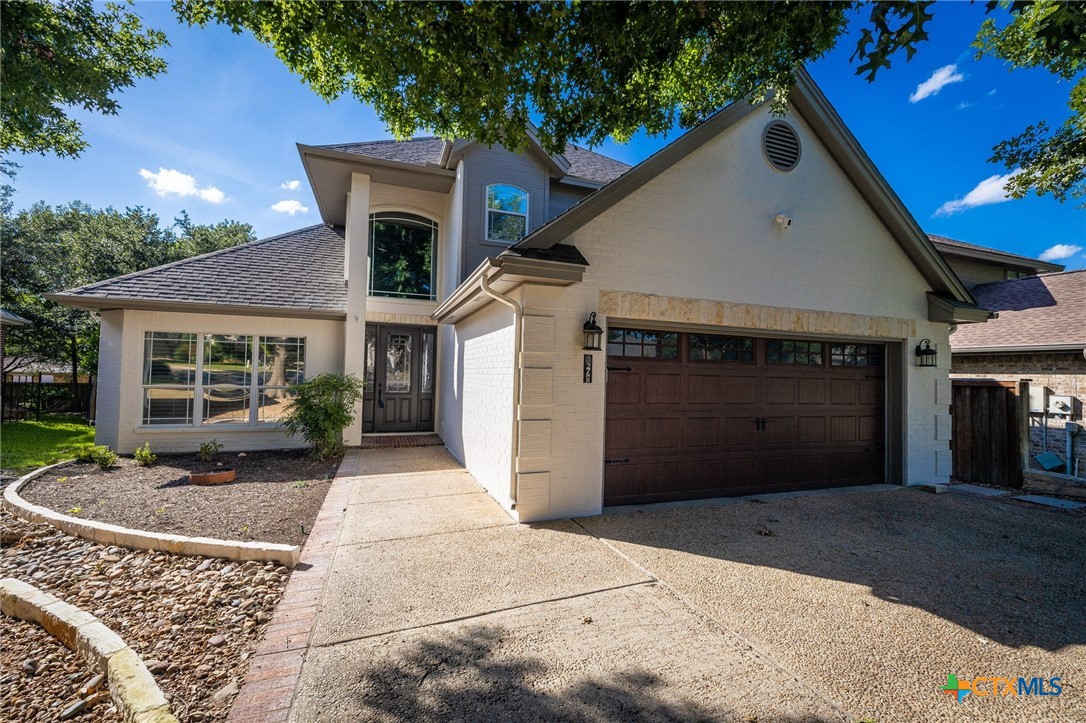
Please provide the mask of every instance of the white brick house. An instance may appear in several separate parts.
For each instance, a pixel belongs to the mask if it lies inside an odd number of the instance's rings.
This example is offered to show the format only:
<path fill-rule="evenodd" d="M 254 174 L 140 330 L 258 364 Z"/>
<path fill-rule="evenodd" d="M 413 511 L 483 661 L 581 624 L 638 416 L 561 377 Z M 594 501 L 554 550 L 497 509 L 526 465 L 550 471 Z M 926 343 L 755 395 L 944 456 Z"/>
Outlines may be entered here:
<path fill-rule="evenodd" d="M 98 440 L 127 453 L 147 439 L 160 449 L 191 449 L 212 435 L 236 449 L 290 445 L 274 422 L 289 400 L 286 384 L 327 370 L 365 376 L 368 392 L 344 441 L 358 445 L 363 434 L 434 431 L 481 484 L 521 521 L 600 513 L 603 505 L 878 482 L 912 484 L 944 481 L 949 477 L 949 326 L 987 318 L 870 162 L 813 82 L 803 75 L 786 118 L 774 118 L 766 106 L 731 105 L 634 168 L 574 146 L 552 157 L 533 142 L 524 153 L 436 139 L 299 148 L 324 221 L 320 226 L 56 295 L 54 299 L 103 313 Z M 592 312 L 604 333 L 602 350 L 586 350 L 583 327 Z M 914 350 L 925 339 L 936 352 L 936 367 L 920 367 Z"/>

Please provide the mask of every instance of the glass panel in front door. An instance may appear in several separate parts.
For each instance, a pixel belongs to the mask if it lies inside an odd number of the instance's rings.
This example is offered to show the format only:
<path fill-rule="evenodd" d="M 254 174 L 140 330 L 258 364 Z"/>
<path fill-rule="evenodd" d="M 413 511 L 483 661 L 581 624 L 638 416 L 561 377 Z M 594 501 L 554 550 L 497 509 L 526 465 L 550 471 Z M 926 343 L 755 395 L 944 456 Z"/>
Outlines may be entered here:
<path fill-rule="evenodd" d="M 386 393 L 393 393 L 406 394 L 411 392 L 411 370 L 412 338 L 410 334 L 389 333 L 388 338 L 385 389 Z"/>

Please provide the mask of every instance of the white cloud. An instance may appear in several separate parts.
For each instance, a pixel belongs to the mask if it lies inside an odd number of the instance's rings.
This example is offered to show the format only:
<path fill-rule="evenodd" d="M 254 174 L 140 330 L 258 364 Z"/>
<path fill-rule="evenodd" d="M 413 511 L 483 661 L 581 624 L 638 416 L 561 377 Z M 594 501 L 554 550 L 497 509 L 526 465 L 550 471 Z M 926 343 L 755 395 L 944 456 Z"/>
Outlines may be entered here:
<path fill-rule="evenodd" d="M 957 107 L 958 110 L 964 110 L 976 104 L 966 101 L 962 101 L 964 102 L 959 103 Z"/>
<path fill-rule="evenodd" d="M 1005 186 L 1011 178 L 1021 172 L 1019 168 L 1010 173 L 1003 175 L 994 175 L 981 181 L 968 193 L 964 197 L 946 202 L 937 209 L 934 216 L 947 216 L 970 208 L 1000 203 L 1011 200 L 1005 190 Z"/>
<path fill-rule="evenodd" d="M 282 200 L 272 205 L 271 209 L 279 213 L 285 213 L 293 216 L 299 213 L 304 214 L 308 213 L 309 209 L 296 200 Z"/>
<path fill-rule="evenodd" d="M 957 64 L 951 64 L 938 69 L 925 81 L 919 84 L 916 89 L 909 97 L 910 102 L 914 103 L 937 94 L 944 86 L 963 81 L 966 77 L 957 71 Z"/>
<path fill-rule="evenodd" d="M 1043 251 L 1038 258 L 1044 261 L 1056 261 L 1070 258 L 1083 250 L 1082 246 L 1067 244 L 1057 244 Z"/>
<path fill-rule="evenodd" d="M 300 186 L 300 180 L 290 180 L 281 184 L 280 187 L 285 190 L 297 190 Z"/>
<path fill-rule="evenodd" d="M 192 176 L 173 169 L 165 169 L 160 167 L 159 172 L 155 173 L 143 168 L 139 169 L 139 175 L 148 182 L 148 186 L 160 196 L 176 195 L 182 197 L 195 196 L 210 203 L 217 204 L 222 203 L 225 199 L 225 194 L 219 189 L 213 186 L 197 187 L 196 179 Z"/>

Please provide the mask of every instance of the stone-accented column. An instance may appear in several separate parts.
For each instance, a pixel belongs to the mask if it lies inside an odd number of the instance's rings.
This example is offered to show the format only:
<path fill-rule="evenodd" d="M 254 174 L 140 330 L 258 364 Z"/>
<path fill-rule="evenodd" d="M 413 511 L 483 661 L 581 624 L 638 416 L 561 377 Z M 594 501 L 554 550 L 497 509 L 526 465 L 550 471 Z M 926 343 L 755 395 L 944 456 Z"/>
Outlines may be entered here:
<path fill-rule="evenodd" d="M 365 333 L 369 264 L 368 251 L 370 192 L 370 176 L 353 172 L 351 182 L 351 189 L 348 199 L 345 246 L 345 280 L 347 292 L 347 317 L 345 323 L 344 372 L 364 379 L 365 369 Z M 363 405 L 361 401 L 356 405 L 354 422 L 344 431 L 344 443 L 350 446 L 360 446 L 363 426 Z"/>

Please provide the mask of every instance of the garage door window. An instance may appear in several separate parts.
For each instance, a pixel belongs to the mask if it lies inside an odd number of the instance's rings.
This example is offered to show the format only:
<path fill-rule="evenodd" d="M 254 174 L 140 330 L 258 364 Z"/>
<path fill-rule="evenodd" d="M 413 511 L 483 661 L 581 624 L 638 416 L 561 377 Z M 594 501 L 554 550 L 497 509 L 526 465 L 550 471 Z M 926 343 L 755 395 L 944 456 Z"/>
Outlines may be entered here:
<path fill-rule="evenodd" d="M 883 367 L 883 349 L 882 345 L 858 344 L 832 344 L 830 357 L 831 365 L 836 366 Z"/>
<path fill-rule="evenodd" d="M 783 364 L 817 366 L 823 366 L 823 344 L 819 342 L 814 342 L 795 340 L 768 340 L 766 344 L 767 362 L 771 364 Z"/>
<path fill-rule="evenodd" d="M 625 329 L 609 329 L 608 334 L 608 343 L 607 350 L 609 356 L 642 358 L 679 359 L 679 334 Z"/>
<path fill-rule="evenodd" d="M 743 337 L 697 334 L 691 334 L 690 339 L 690 361 L 713 361 L 754 362 L 754 339 L 749 337 Z"/>

